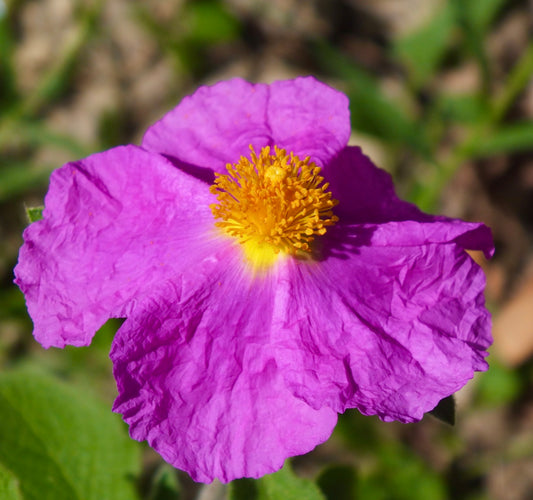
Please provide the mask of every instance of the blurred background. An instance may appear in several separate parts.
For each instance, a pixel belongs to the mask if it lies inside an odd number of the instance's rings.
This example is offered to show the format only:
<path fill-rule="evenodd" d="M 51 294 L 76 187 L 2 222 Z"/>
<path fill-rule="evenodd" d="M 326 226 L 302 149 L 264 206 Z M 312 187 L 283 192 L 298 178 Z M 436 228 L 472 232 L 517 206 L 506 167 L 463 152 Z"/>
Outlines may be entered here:
<path fill-rule="evenodd" d="M 332 439 L 309 454 L 291 461 L 297 475 L 313 479 L 328 499 L 483 499 L 524 500 L 533 498 L 533 275 L 532 242 L 533 210 L 533 3 L 525 0 L 107 0 L 0 0 L 0 371 L 7 372 L 22 364 L 36 365 L 80 391 L 89 391 L 110 407 L 116 393 L 108 352 L 117 323 L 107 323 L 89 348 L 44 351 L 32 337 L 23 297 L 12 281 L 22 231 L 27 224 L 25 208 L 42 205 L 50 172 L 64 163 L 119 144 L 139 142 L 146 128 L 200 85 L 236 76 L 264 82 L 312 74 L 350 96 L 353 134 L 351 143 L 360 145 L 376 164 L 393 174 L 399 194 L 428 211 L 485 223 L 493 229 L 497 252 L 490 262 L 473 253 L 487 273 L 487 302 L 493 315 L 495 340 L 489 360 L 492 369 L 477 376 L 457 397 L 457 422 L 453 428 L 429 416 L 415 425 L 388 424 L 350 412 L 342 416 Z M 237 493 L 217 485 L 202 489 L 183 474 L 169 468 L 148 448 L 140 444 L 142 459 L 136 490 L 139 498 L 223 498 Z"/>

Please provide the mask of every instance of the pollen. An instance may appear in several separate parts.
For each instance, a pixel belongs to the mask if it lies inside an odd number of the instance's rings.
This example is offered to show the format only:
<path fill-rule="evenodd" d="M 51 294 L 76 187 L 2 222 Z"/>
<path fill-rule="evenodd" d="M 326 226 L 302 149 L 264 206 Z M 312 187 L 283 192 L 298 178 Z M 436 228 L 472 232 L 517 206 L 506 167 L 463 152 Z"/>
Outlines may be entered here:
<path fill-rule="evenodd" d="M 252 146 L 250 159 L 243 156 L 238 163 L 227 165 L 228 174 L 216 174 L 215 181 L 210 191 L 217 196 L 219 202 L 209 205 L 216 220 L 215 225 L 228 235 L 233 237 L 242 245 L 249 259 L 258 264 L 268 264 L 274 262 L 278 254 L 295 255 L 311 254 L 312 243 L 316 236 L 324 235 L 328 226 L 334 225 L 338 220 L 332 209 L 338 203 L 327 189 L 328 185 L 320 174 L 321 169 L 307 157 L 303 161 L 297 156 L 275 146 L 273 151 L 267 145 L 258 156 Z"/>

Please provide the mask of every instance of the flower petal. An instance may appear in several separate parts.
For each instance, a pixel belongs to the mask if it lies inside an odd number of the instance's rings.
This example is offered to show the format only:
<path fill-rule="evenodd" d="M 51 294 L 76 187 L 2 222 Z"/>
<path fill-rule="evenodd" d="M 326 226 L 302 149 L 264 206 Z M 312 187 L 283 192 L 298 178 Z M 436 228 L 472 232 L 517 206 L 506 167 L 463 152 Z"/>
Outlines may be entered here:
<path fill-rule="evenodd" d="M 377 247 L 413 247 L 433 243 L 456 243 L 459 247 L 469 250 L 482 250 L 487 258 L 493 257 L 494 247 L 491 230 L 482 223 L 467 222 L 460 220 L 434 216 L 432 222 L 419 222 L 415 220 L 395 221 L 379 224 L 341 224 L 329 229 L 327 239 L 331 239 L 332 244 L 325 244 L 325 252 L 341 253 L 345 250 L 353 249 L 361 245 Z"/>
<path fill-rule="evenodd" d="M 235 79 L 200 88 L 193 94 L 183 99 L 180 104 L 147 130 L 142 143 L 143 147 L 196 167 L 208 168 L 221 173 L 226 173 L 225 164 L 237 162 L 241 156 L 249 156 L 249 146 L 253 145 L 257 152 L 265 145 L 282 147 L 302 157 L 308 156 L 321 165 L 326 163 L 347 143 L 350 132 L 348 101 L 345 95 L 319 82 L 311 77 L 275 82 L 271 85 L 253 84 L 240 79 Z"/>
<path fill-rule="evenodd" d="M 346 147 L 325 167 L 323 173 L 333 197 L 339 201 L 334 211 L 344 225 L 354 225 L 350 239 L 369 240 L 365 243 L 377 246 L 414 246 L 430 242 L 434 243 L 455 242 L 465 249 L 482 250 L 487 258 L 492 256 L 494 250 L 491 230 L 483 224 L 465 222 L 461 220 L 427 214 L 414 205 L 398 198 L 390 174 L 376 167 L 362 152 L 359 147 Z"/>
<path fill-rule="evenodd" d="M 287 457 L 307 452 L 328 438 L 336 422 L 337 413 L 327 408 L 315 410 L 288 391 L 270 348 L 271 293 L 262 287 L 249 284 L 236 270 L 241 263 L 225 256 L 225 270 L 219 265 L 197 267 L 193 273 L 168 283 L 162 293 L 139 304 L 115 336 L 111 353 L 119 394 L 114 407 L 130 426 L 130 435 L 136 440 L 145 440 L 172 465 L 189 473 L 195 481 L 209 482 L 216 478 L 226 482 L 242 477 L 258 477 L 281 468 Z"/>
<path fill-rule="evenodd" d="M 30 225 L 24 232 L 25 242 L 20 251 L 15 280 L 25 295 L 29 312 L 34 322 L 34 336 L 44 346 L 87 345 L 98 328 L 110 317 L 124 316 L 132 301 L 141 299 L 154 285 L 185 268 L 208 253 L 209 242 L 205 242 L 206 225 L 212 225 L 212 217 L 208 205 L 212 198 L 205 184 L 181 172 L 163 158 L 133 146 L 113 149 L 64 166 L 52 173 L 49 191 L 45 200 L 44 219 Z"/>
<path fill-rule="evenodd" d="M 302 159 L 308 156 L 320 166 L 327 164 L 348 142 L 350 135 L 349 101 L 345 95 L 319 82 L 311 77 L 292 80 L 274 82 L 270 87 L 269 103 L 267 109 L 267 120 L 271 130 L 271 145 L 275 145 L 294 153 Z"/>
<path fill-rule="evenodd" d="M 325 404 L 340 412 L 346 408 L 355 407 L 365 414 L 376 414 L 385 420 L 416 421 L 436 406 L 439 400 L 457 391 L 472 377 L 475 370 L 486 370 L 484 358 L 491 342 L 489 314 L 484 306 L 483 290 L 485 283 L 483 272 L 457 244 L 429 244 L 406 247 L 388 247 L 356 246 L 339 254 L 330 253 L 323 261 L 310 264 L 294 261 L 287 267 L 285 280 L 280 281 L 274 330 L 279 351 L 276 358 L 293 392 L 317 409 Z"/>
<path fill-rule="evenodd" d="M 358 223 L 378 223 L 392 221 L 414 220 L 419 221 L 433 221 L 434 217 L 422 212 L 413 204 L 400 200 L 395 192 L 391 176 L 383 170 L 376 167 L 368 157 L 364 155 L 359 147 L 345 147 L 329 164 L 324 167 L 323 174 L 335 199 L 340 201 L 334 212 L 345 222 Z"/>

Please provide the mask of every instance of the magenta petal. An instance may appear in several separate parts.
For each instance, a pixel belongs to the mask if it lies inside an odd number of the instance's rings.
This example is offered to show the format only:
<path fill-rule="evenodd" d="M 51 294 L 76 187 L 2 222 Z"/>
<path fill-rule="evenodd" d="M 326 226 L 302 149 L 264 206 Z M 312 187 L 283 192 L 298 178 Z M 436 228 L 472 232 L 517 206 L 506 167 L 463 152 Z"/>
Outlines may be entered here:
<path fill-rule="evenodd" d="M 145 440 L 171 464 L 189 473 L 195 481 L 209 482 L 216 478 L 226 482 L 242 477 L 256 478 L 279 469 L 287 457 L 307 452 L 328 438 L 336 422 L 336 413 L 329 408 L 313 409 L 287 389 L 270 345 L 270 321 L 272 306 L 271 295 L 260 286 L 250 287 L 234 273 L 205 268 L 167 285 L 161 293 L 137 305 L 136 309 L 116 335 L 111 352 L 119 393 L 114 408 L 130 426 L 130 435 L 136 440 Z M 235 262 L 225 262 L 230 270 Z"/>
<path fill-rule="evenodd" d="M 315 162 L 321 166 L 325 165 L 348 143 L 350 132 L 349 102 L 345 95 L 319 82 L 311 77 L 292 80 L 274 82 L 270 87 L 269 101 L 267 111 L 267 121 L 271 130 L 272 143 L 296 154 L 302 159 L 308 156 Z"/>
<path fill-rule="evenodd" d="M 254 85 L 238 78 L 209 86 L 200 87 L 193 95 L 184 98 L 177 106 L 147 130 L 143 138 L 142 144 L 146 149 L 169 156 L 190 165 L 212 169 L 219 172 L 225 172 L 225 164 L 239 161 L 240 155 L 248 155 L 250 143 L 259 149 L 269 143 L 269 129 L 264 117 L 268 99 L 268 89 L 266 85 Z"/>
<path fill-rule="evenodd" d="M 490 229 L 482 223 L 471 223 L 456 219 L 450 219 L 435 216 L 433 222 L 419 222 L 415 220 L 395 221 L 379 224 L 343 224 L 333 228 L 329 232 L 327 238 L 332 244 L 327 246 L 330 252 L 339 252 L 343 248 L 353 248 L 360 245 L 378 247 L 412 247 L 432 243 L 456 243 L 459 247 L 469 250 L 482 250 L 488 259 L 494 254 L 494 248 L 492 236 Z"/>
<path fill-rule="evenodd" d="M 278 317 L 275 330 L 279 349 L 277 358 L 289 385 L 296 394 L 317 409 L 326 404 L 340 412 L 353 407 L 365 414 L 376 414 L 385 420 L 416 421 L 433 408 L 439 400 L 457 391 L 472 377 L 475 370 L 484 370 L 488 367 L 484 359 L 491 341 L 489 314 L 484 306 L 483 292 L 485 279 L 482 271 L 461 248 L 454 244 L 429 244 L 407 247 L 357 247 L 337 255 L 331 254 L 323 261 L 311 266 L 296 262 L 288 266 L 278 296 Z"/>
<path fill-rule="evenodd" d="M 359 147 L 346 147 L 323 169 L 323 175 L 330 184 L 330 189 L 334 198 L 340 201 L 334 212 L 345 222 L 360 223 L 375 223 L 406 220 L 427 221 L 434 220 L 434 217 L 423 213 L 414 205 L 399 199 L 395 192 L 391 177 L 387 172 L 376 167 L 362 152 Z"/>
<path fill-rule="evenodd" d="M 304 157 L 309 156 L 320 164 L 324 164 L 347 144 L 350 132 L 348 101 L 344 95 L 310 77 L 272 83 L 272 85 L 252 84 L 240 79 L 235 79 L 200 88 L 192 95 L 183 99 L 180 104 L 147 130 L 143 140 L 143 147 L 166 155 L 186 164 L 211 169 L 225 174 L 225 164 L 237 162 L 242 155 L 249 156 L 249 145 L 253 145 L 257 150 L 266 145 L 277 145 Z"/>
<path fill-rule="evenodd" d="M 34 322 L 34 336 L 44 346 L 87 345 L 98 328 L 110 317 L 124 316 L 133 301 L 141 299 L 154 286 L 204 256 L 209 246 L 205 241 L 206 227 L 212 227 L 212 216 L 208 206 L 211 196 L 205 184 L 179 171 L 162 157 L 132 146 L 113 149 L 64 166 L 52 174 L 49 191 L 45 200 L 44 219 L 30 225 L 24 232 L 25 242 L 20 251 L 15 280 L 25 295 L 29 312 Z"/>
<path fill-rule="evenodd" d="M 378 168 L 356 147 L 345 147 L 324 169 L 324 175 L 334 198 L 340 202 L 334 210 L 345 226 L 353 223 L 353 231 L 349 239 L 357 238 L 359 242 L 367 240 L 365 244 L 371 244 L 377 246 L 413 246 L 425 243 L 455 242 L 463 248 L 473 250 L 482 250 L 488 259 L 494 252 L 491 230 L 481 223 L 470 223 L 455 219 L 427 214 L 414 205 L 400 199 L 396 194 L 391 177 L 387 172 Z"/>

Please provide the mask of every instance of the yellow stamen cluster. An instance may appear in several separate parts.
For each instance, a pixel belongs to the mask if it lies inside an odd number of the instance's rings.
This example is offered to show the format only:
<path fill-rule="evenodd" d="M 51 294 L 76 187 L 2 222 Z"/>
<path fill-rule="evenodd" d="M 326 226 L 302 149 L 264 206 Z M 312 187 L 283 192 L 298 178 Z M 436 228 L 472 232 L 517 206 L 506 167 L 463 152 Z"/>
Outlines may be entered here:
<path fill-rule="evenodd" d="M 265 251 L 275 254 L 284 253 L 292 255 L 311 251 L 310 244 L 316 235 L 324 235 L 327 227 L 333 225 L 338 219 L 331 210 L 338 202 L 331 197 L 331 192 L 327 191 L 328 185 L 319 174 L 321 169 L 307 158 L 302 161 L 295 155 L 275 146 L 273 155 L 269 147 L 264 147 L 258 156 L 251 146 L 251 160 L 241 156 L 239 163 L 227 165 L 228 175 L 216 174 L 215 182 L 211 187 L 211 192 L 218 196 L 218 202 L 209 206 L 217 220 L 216 225 L 229 235 L 236 238 L 245 248 L 247 254 Z"/>

